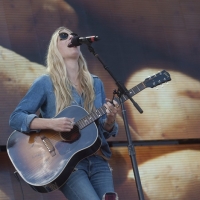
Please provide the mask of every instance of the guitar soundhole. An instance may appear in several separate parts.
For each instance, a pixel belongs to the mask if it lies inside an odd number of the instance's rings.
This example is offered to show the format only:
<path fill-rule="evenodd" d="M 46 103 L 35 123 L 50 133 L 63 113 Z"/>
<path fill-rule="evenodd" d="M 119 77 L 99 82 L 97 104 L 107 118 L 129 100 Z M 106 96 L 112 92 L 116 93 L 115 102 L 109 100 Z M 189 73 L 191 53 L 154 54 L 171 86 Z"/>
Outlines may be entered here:
<path fill-rule="evenodd" d="M 74 125 L 73 129 L 69 132 L 60 132 L 60 135 L 61 139 L 67 142 L 71 143 L 79 139 L 81 135 L 79 131 L 79 130 L 78 126 Z"/>

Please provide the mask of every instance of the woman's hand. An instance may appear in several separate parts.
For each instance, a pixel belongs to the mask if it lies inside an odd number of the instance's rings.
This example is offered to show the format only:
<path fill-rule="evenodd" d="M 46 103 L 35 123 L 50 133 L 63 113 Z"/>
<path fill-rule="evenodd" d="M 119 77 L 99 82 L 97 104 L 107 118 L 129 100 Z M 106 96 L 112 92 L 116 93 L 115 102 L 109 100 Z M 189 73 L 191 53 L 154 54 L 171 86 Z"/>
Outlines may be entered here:
<path fill-rule="evenodd" d="M 50 125 L 51 129 L 52 129 L 59 132 L 70 132 L 74 125 L 74 118 L 71 118 L 63 117 L 61 118 L 52 118 L 50 122 Z"/>
<path fill-rule="evenodd" d="M 74 118 L 60 117 L 62 118 L 53 118 L 49 119 L 41 118 L 34 118 L 31 123 L 30 125 L 30 129 L 34 130 L 41 129 L 50 129 L 54 130 L 58 132 L 70 132 L 74 125 Z"/>
<path fill-rule="evenodd" d="M 104 105 L 106 108 L 107 118 L 105 122 L 104 127 L 107 131 L 110 131 L 113 127 L 115 122 L 116 116 L 118 112 L 119 108 L 118 109 L 119 105 L 115 100 L 113 100 L 113 104 L 109 102 L 111 102 L 111 100 L 106 98 L 106 102 L 107 101 Z"/>

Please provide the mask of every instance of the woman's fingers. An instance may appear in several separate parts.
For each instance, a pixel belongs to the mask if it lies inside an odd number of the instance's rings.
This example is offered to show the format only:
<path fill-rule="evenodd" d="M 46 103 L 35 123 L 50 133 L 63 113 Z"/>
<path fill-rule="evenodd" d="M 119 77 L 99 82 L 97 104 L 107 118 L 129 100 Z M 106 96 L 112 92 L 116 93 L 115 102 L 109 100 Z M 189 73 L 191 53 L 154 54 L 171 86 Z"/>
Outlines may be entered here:
<path fill-rule="evenodd" d="M 55 118 L 51 119 L 53 120 L 53 129 L 56 131 L 63 132 L 67 132 L 71 131 L 71 130 L 73 127 L 75 123 L 74 120 L 74 118 L 71 118 L 63 117 L 61 118 Z"/>

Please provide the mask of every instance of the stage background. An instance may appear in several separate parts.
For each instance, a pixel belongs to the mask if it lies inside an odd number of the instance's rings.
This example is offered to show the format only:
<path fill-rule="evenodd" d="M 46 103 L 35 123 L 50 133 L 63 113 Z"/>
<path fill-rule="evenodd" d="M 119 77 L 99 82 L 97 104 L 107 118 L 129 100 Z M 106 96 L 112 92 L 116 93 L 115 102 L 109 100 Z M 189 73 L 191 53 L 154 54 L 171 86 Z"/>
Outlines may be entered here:
<path fill-rule="evenodd" d="M 134 144 L 140 144 L 139 151 L 145 153 L 137 155 L 138 160 L 145 158 L 142 162 L 138 161 L 146 199 L 188 199 L 190 192 L 186 192 L 185 187 L 195 183 L 194 190 L 200 183 L 195 171 L 199 168 L 199 163 L 194 164 L 199 160 L 199 149 L 195 145 L 186 146 L 177 146 L 181 151 L 176 150 L 171 146 L 148 148 L 149 143 L 156 145 L 174 142 L 178 144 L 182 141 L 198 143 L 200 126 L 200 72 L 199 68 L 200 64 L 200 2 L 196 0 L 165 0 L 161 1 L 149 0 L 120 0 L 116 1 L 106 0 L 97 1 L 87 0 L 56 0 L 27 0 L 0 0 L 0 109 L 1 113 L 0 120 L 0 147 L 4 150 L 8 138 L 13 130 L 8 126 L 9 117 L 11 113 L 25 94 L 35 78 L 45 73 L 45 56 L 50 38 L 54 30 L 60 26 L 66 26 L 81 36 L 97 35 L 102 39 L 92 45 L 101 58 L 118 79 L 129 89 L 142 82 L 149 76 L 153 75 L 164 69 L 170 73 L 172 81 L 156 88 L 147 88 L 133 97 L 144 111 L 141 115 L 129 101 L 125 102 L 131 134 Z M 92 73 L 100 77 L 104 83 L 107 97 L 112 98 L 112 91 L 117 88 L 111 77 L 98 61 L 89 51 L 86 46 L 82 44 L 81 49 L 88 63 L 89 69 Z M 123 178 L 114 180 L 122 199 L 130 191 L 130 196 L 124 199 L 132 199 L 137 194 L 127 187 L 120 187 L 125 184 L 122 179 L 130 178 L 130 184 L 134 186 L 129 164 L 116 174 Z M 125 146 L 127 141 L 122 118 L 120 113 L 117 119 L 120 131 L 117 137 L 109 138 L 110 146 L 116 145 L 114 152 L 123 151 L 120 146 Z M 165 179 L 166 171 L 173 168 L 171 162 L 176 166 L 181 166 L 178 177 L 174 174 L 165 182 L 165 186 L 158 184 L 160 180 Z M 0 167 L 7 165 L 12 169 L 6 154 L 2 153 L 5 163 L 1 162 Z M 162 164 L 163 170 L 155 170 L 155 175 L 150 169 L 146 170 L 148 165 L 154 165 L 156 169 Z M 156 159 L 148 155 L 150 150 L 159 155 Z M 186 170 L 189 178 L 184 183 L 183 178 Z M 112 163 L 115 165 L 118 159 L 114 156 Z M 15 193 L 11 198 L 8 193 L 6 195 L 11 199 L 15 199 Z M 168 196 L 168 191 L 172 191 L 172 196 Z M 1 171 L 5 177 L 10 176 Z M 199 194 L 197 189 L 193 195 Z M 7 189 L 12 190 L 10 184 Z M 0 187 L 5 187 L 1 183 Z"/>
<path fill-rule="evenodd" d="M 145 113 L 140 114 L 130 102 L 126 103 L 128 118 L 133 138 L 137 140 L 155 140 L 172 139 L 199 138 L 200 101 L 199 82 L 200 72 L 199 68 L 200 60 L 199 54 L 200 48 L 199 41 L 199 1 L 193 1 L 149 1 L 128 0 L 124 2 L 102 1 L 92 4 L 90 0 L 76 1 L 53 1 L 49 0 L 20 1 L 0 1 L 0 71 L 1 81 L 0 90 L 1 98 L 0 109 L 2 114 L 0 120 L 1 129 L 0 138 L 0 144 L 5 146 L 8 136 L 12 131 L 8 126 L 9 115 L 29 88 L 34 79 L 45 72 L 45 56 L 51 34 L 58 26 L 66 26 L 82 36 L 97 35 L 102 39 L 92 45 L 96 51 L 116 77 L 130 89 L 154 74 L 164 69 L 170 73 L 172 81 L 163 87 L 145 89 L 133 97 Z M 98 75 L 104 81 L 107 97 L 112 98 L 113 89 L 118 89 L 108 73 L 94 56 L 89 51 L 83 44 L 81 48 L 87 60 L 91 73 Z M 121 129 L 118 137 L 110 140 L 126 141 L 121 116 L 118 121 Z"/>

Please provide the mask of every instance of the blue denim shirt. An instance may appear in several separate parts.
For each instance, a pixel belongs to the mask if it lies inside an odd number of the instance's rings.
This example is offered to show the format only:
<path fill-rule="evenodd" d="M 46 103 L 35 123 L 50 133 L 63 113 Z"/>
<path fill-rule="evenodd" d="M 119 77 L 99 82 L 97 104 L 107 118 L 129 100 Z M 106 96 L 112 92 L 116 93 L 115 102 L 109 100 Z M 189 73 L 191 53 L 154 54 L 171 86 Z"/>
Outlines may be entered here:
<path fill-rule="evenodd" d="M 44 75 L 36 79 L 24 97 L 11 115 L 9 121 L 9 125 L 15 130 L 26 133 L 29 133 L 34 130 L 30 130 L 30 123 L 34 118 L 39 117 L 35 114 L 40 108 L 40 112 L 43 118 L 51 118 L 55 117 L 56 111 L 56 100 L 53 87 L 53 84 L 49 75 Z M 115 136 L 118 131 L 118 126 L 115 122 L 114 127 L 111 132 L 106 131 L 103 127 L 106 118 L 106 114 L 99 119 L 98 131 L 99 135 L 102 141 L 101 151 L 106 157 L 110 158 L 111 152 L 108 144 L 106 140 L 111 136 Z M 94 105 L 96 109 L 100 108 L 105 102 L 105 93 L 103 84 L 101 80 L 96 76 L 92 75 L 94 81 L 93 81 L 95 93 Z M 79 95 L 74 87 L 72 87 L 72 93 L 74 100 L 70 105 L 76 105 L 83 106 L 84 99 Z"/>

